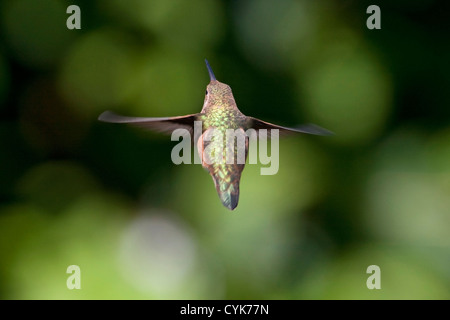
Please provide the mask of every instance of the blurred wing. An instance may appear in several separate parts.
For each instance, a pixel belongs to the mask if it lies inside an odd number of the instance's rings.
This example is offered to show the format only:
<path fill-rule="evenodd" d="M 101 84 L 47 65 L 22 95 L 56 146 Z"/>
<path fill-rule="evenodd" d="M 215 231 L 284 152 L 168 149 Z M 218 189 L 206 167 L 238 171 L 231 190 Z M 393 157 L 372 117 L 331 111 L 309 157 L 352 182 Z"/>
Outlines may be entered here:
<path fill-rule="evenodd" d="M 157 118 L 151 117 L 130 117 L 118 115 L 114 113 L 109 111 L 105 111 L 99 116 L 98 120 L 100 121 L 112 123 L 124 123 L 150 130 L 165 133 L 171 134 L 175 129 L 183 128 L 188 130 L 193 137 L 194 121 L 198 120 L 198 119 L 201 114 L 193 114 L 184 116 L 172 117 L 161 117 Z"/>
<path fill-rule="evenodd" d="M 334 133 L 328 130 L 313 124 L 306 124 L 291 128 L 277 125 L 266 122 L 252 117 L 248 117 L 249 121 L 248 127 L 252 128 L 256 130 L 263 129 L 268 129 L 268 136 L 270 136 L 270 129 L 276 129 L 280 130 L 280 135 L 292 133 L 303 133 L 316 135 L 325 136 L 334 135 Z"/>

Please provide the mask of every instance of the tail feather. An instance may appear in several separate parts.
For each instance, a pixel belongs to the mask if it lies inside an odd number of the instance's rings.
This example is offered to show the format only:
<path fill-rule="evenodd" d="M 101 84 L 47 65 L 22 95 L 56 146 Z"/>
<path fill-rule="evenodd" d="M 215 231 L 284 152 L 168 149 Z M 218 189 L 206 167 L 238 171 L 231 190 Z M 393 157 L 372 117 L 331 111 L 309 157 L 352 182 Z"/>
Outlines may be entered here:
<path fill-rule="evenodd" d="M 238 193 L 234 193 L 229 190 L 221 192 L 223 191 L 218 192 L 223 205 L 228 208 L 228 209 L 233 210 L 237 207 L 239 199 L 239 191 Z"/>
<path fill-rule="evenodd" d="M 219 178 L 213 178 L 216 188 L 219 197 L 223 205 L 228 209 L 233 210 L 237 207 L 239 199 L 239 181 L 230 183 L 222 180 Z"/>

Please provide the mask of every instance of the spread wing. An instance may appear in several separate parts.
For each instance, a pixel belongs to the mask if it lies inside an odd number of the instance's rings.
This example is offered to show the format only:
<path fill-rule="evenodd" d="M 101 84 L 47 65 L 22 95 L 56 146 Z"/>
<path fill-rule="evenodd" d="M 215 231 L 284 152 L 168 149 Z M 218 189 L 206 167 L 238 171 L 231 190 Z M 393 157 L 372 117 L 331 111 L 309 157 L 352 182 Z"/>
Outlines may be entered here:
<path fill-rule="evenodd" d="M 263 129 L 268 129 L 268 138 L 270 135 L 270 129 L 276 129 L 280 130 L 280 135 L 285 135 L 291 133 L 303 133 L 316 135 L 325 136 L 334 135 L 334 133 L 328 130 L 313 124 L 308 124 L 302 125 L 295 127 L 286 127 L 273 124 L 252 117 L 248 117 L 248 127 L 256 130 Z"/>
<path fill-rule="evenodd" d="M 130 117 L 118 115 L 110 111 L 104 111 L 98 118 L 99 121 L 107 122 L 112 123 L 124 123 L 158 132 L 166 133 L 170 134 L 176 129 L 182 128 L 187 129 L 193 137 L 194 121 L 198 120 L 201 115 L 200 113 L 182 116 L 172 117 Z"/>

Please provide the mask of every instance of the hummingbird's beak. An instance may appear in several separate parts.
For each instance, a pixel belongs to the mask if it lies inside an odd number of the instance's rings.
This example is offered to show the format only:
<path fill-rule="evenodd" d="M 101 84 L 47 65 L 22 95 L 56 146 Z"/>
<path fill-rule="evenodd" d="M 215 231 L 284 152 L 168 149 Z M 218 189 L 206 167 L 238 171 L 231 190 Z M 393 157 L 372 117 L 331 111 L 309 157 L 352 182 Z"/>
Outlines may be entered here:
<path fill-rule="evenodd" d="M 211 81 L 215 81 L 216 79 L 216 78 L 209 63 L 207 59 L 205 59 L 206 65 L 209 73 L 210 79 Z"/>

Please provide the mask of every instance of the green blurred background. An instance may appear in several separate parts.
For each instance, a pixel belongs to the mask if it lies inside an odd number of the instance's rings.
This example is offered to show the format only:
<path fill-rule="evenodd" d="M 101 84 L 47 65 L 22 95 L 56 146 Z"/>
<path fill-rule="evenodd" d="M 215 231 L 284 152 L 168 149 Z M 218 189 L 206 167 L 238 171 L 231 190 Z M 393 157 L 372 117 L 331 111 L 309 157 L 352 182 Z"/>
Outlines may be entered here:
<path fill-rule="evenodd" d="M 450 70 L 449 5 L 442 1 L 352 1 L 262 0 L 236 1 L 200 0 L 78 0 L 1 0 L 0 13 L 0 299 L 450 299 Z M 247 165 L 242 175 L 240 204 L 233 213 L 222 207 L 209 174 L 199 165 L 174 165 L 169 155 L 174 144 L 169 137 L 119 125 L 97 122 L 98 114 L 108 109 L 127 115 L 146 116 L 172 116 L 200 112 L 208 79 L 204 58 L 209 60 L 219 80 L 230 85 L 242 113 L 286 126 L 311 122 L 336 132 L 334 137 L 293 136 L 280 141 L 280 167 L 277 176 L 260 176 L 260 165 Z M 366 29 L 366 8 L 373 3 L 381 7 L 381 30 Z M 81 30 L 66 29 L 67 9 L 72 3 L 81 6 Z M 81 290 L 69 290 L 66 286 L 68 265 L 81 267 Z M 369 290 L 366 285 L 368 265 L 381 267 L 381 290 Z"/>

